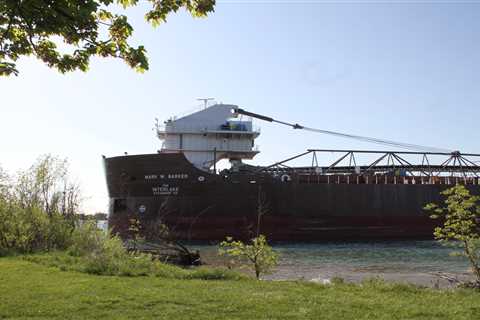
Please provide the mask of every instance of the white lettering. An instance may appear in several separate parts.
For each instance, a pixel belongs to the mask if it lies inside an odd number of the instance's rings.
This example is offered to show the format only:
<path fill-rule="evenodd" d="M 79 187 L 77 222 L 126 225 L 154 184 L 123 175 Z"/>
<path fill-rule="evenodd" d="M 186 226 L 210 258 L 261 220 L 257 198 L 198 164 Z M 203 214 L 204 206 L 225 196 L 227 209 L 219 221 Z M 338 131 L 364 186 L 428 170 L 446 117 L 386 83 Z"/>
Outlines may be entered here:
<path fill-rule="evenodd" d="M 168 179 L 188 179 L 188 174 L 182 173 L 175 173 L 171 174 L 168 174 Z"/>
<path fill-rule="evenodd" d="M 183 180 L 188 179 L 188 174 L 184 173 L 173 173 L 169 174 L 151 174 L 145 175 L 145 180 L 166 179 L 164 178 L 173 179 L 179 179 Z"/>
<path fill-rule="evenodd" d="M 153 195 L 178 195 L 179 189 L 179 187 L 174 186 L 170 186 L 166 184 L 164 184 L 164 185 L 152 188 Z"/>

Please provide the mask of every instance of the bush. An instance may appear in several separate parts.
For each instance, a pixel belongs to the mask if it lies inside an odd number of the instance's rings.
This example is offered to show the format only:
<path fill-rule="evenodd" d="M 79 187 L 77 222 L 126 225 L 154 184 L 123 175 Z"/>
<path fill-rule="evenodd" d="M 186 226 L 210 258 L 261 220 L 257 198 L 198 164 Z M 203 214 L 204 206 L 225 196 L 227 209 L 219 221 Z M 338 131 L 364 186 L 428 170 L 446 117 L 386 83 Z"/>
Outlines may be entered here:
<path fill-rule="evenodd" d="M 37 254 L 26 256 L 26 260 L 44 265 L 58 268 L 61 270 L 67 270 L 76 271 L 99 275 L 136 276 L 153 276 L 165 278 L 180 279 L 225 280 L 237 280 L 246 278 L 246 276 L 227 269 L 217 269 L 201 268 L 189 270 L 174 266 L 162 263 L 153 259 L 152 255 L 135 252 L 128 252 L 124 246 L 121 239 L 116 236 L 112 236 L 110 232 L 104 232 L 96 228 L 95 222 L 87 222 L 74 229 L 70 236 L 71 245 L 66 252 L 54 252 L 47 254 Z"/>
<path fill-rule="evenodd" d="M 111 275 L 127 275 L 148 274 L 150 266 L 151 258 L 149 255 L 133 255 L 128 253 L 124 247 L 122 240 L 118 237 L 98 229 L 94 221 L 88 221 L 75 228 L 71 236 L 72 244 L 68 250 L 69 255 L 80 257 L 84 257 L 85 263 L 85 272 L 94 274 Z"/>
<path fill-rule="evenodd" d="M 155 263 L 152 258 L 151 254 L 135 253 L 127 253 L 127 255 L 121 262 L 119 270 L 118 275 L 123 276 L 143 276 L 152 275 L 155 268 Z"/>
<path fill-rule="evenodd" d="M 37 207 L 27 208 L 23 208 L 5 199 L 0 199 L 0 256 L 15 253 L 30 253 L 36 251 L 46 251 L 60 249 L 65 249 L 71 244 L 70 235 L 73 229 L 71 223 L 58 213 L 48 215 L 41 209 Z"/>
<path fill-rule="evenodd" d="M 47 250 L 63 250 L 69 247 L 72 243 L 72 239 L 71 237 L 75 222 L 71 219 L 66 217 L 59 213 L 54 213 L 48 216 L 48 220 L 46 234 Z"/>
<path fill-rule="evenodd" d="M 245 263 L 252 268 L 258 281 L 262 273 L 263 274 L 272 273 L 278 262 L 278 254 L 268 244 L 265 235 L 259 235 L 258 237 L 251 239 L 250 243 L 245 244 L 241 241 L 234 241 L 231 237 L 227 237 L 227 240 L 220 243 L 219 254 L 231 257 Z"/>
<path fill-rule="evenodd" d="M 187 269 L 153 260 L 151 256 L 147 254 L 126 254 L 126 256 L 120 259 L 98 259 L 99 255 L 92 259 L 90 255 L 84 256 L 73 256 L 65 252 L 52 252 L 48 253 L 27 255 L 22 259 L 35 263 L 50 267 L 54 267 L 64 271 L 75 271 L 100 275 L 110 275 L 136 277 L 141 276 L 153 276 L 161 278 L 174 279 L 197 280 L 240 280 L 249 279 L 248 276 L 231 270 L 218 268 L 208 268 L 204 267 Z"/>
<path fill-rule="evenodd" d="M 446 197 L 443 207 L 433 203 L 428 204 L 425 209 L 433 213 L 429 216 L 433 219 L 441 219 L 441 225 L 435 228 L 434 234 L 435 238 L 442 243 L 454 246 L 458 246 L 461 250 L 452 254 L 466 257 L 469 261 L 476 279 L 477 286 L 480 287 L 480 196 L 472 195 L 468 189 L 462 185 L 457 185 L 440 193 Z"/>
<path fill-rule="evenodd" d="M 68 165 L 66 161 L 47 155 L 42 157 L 29 169 L 19 173 L 15 179 L 6 175 L 0 167 L 0 255 L 64 249 L 71 245 L 71 233 L 74 227 L 74 217 L 79 205 L 80 197 L 78 185 L 70 183 L 68 175 Z"/>
<path fill-rule="evenodd" d="M 118 237 L 114 236 L 115 237 L 106 237 L 105 239 L 101 240 L 100 247 L 86 255 L 86 272 L 95 274 L 114 275 L 119 274 L 122 269 L 122 264 L 126 263 L 129 257 L 129 256 L 124 247 L 122 241 Z M 124 269 L 127 266 L 123 266 Z"/>
<path fill-rule="evenodd" d="M 71 240 L 72 244 L 68 249 L 69 254 L 76 256 L 82 256 L 99 251 L 104 247 L 104 243 L 110 238 L 110 234 L 106 233 L 101 230 L 97 228 L 95 221 L 88 221 L 78 225 L 74 230 L 71 235 Z"/>

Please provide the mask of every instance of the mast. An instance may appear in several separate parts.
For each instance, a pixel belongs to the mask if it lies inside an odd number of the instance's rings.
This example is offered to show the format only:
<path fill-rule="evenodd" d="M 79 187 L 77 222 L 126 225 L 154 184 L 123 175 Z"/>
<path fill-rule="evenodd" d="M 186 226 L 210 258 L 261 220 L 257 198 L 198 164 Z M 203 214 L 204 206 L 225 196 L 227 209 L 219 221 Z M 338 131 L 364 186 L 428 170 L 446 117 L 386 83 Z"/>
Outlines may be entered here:
<path fill-rule="evenodd" d="M 198 101 L 203 101 L 204 103 L 204 109 L 206 109 L 208 104 L 208 101 L 211 101 L 215 99 L 213 98 L 197 98 Z"/>

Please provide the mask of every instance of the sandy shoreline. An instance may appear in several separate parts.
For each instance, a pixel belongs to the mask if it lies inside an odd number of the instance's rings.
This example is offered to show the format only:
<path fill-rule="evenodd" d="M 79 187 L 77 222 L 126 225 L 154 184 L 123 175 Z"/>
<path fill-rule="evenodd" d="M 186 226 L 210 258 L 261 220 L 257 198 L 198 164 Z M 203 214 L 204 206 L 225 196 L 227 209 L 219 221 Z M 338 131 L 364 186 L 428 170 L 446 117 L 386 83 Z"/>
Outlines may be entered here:
<path fill-rule="evenodd" d="M 377 263 L 369 264 L 365 262 L 362 266 L 354 265 L 344 261 L 336 263 L 319 261 L 289 260 L 282 257 L 274 273 L 263 278 L 269 280 L 297 280 L 310 281 L 322 283 L 327 282 L 333 278 L 341 278 L 348 282 L 358 283 L 366 279 L 375 278 L 379 278 L 389 282 L 406 283 L 429 287 L 449 288 L 455 286 L 455 284 L 439 276 L 441 274 L 446 274 L 451 277 L 464 281 L 472 280 L 473 278 L 467 267 L 459 269 L 450 270 L 444 266 L 441 268 L 432 266 L 427 272 L 424 267 L 420 271 L 416 268 L 408 263 L 392 265 L 384 265 Z M 228 265 L 228 259 L 218 256 L 216 251 L 213 247 L 200 248 L 202 260 L 206 265 L 224 267 Z M 241 268 L 241 272 L 247 272 L 245 268 Z"/>
<path fill-rule="evenodd" d="M 322 283 L 327 282 L 333 278 L 341 278 L 347 282 L 359 283 L 364 280 L 374 278 L 379 278 L 389 282 L 406 283 L 429 287 L 437 287 L 446 288 L 455 286 L 453 283 L 439 276 L 439 273 L 431 272 L 432 273 L 407 271 L 391 272 L 371 272 L 363 270 L 353 270 L 348 268 L 341 270 L 337 267 L 334 268 L 322 267 L 315 268 L 299 266 L 292 267 L 279 265 L 274 273 L 265 277 L 265 279 L 274 280 L 302 280 Z M 468 273 L 448 273 L 448 275 L 456 278 L 462 281 L 467 281 L 472 279 L 472 275 Z"/>

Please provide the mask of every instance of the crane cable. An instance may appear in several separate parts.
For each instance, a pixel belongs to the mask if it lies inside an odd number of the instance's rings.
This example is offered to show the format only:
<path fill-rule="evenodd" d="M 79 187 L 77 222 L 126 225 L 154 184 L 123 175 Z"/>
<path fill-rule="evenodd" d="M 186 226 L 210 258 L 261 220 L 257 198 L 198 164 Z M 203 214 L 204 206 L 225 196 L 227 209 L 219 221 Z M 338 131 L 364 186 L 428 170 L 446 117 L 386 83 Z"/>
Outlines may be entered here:
<path fill-rule="evenodd" d="M 388 140 L 356 135 L 349 134 L 326 130 L 307 127 L 298 124 L 294 124 L 274 119 L 270 117 L 250 112 L 243 109 L 237 107 L 232 110 L 232 112 L 237 114 L 244 115 L 252 117 L 269 122 L 273 122 L 289 126 L 295 129 L 301 129 L 313 132 L 330 135 L 357 140 L 360 141 L 396 147 L 403 149 L 426 152 L 433 152 L 450 153 L 453 151 L 446 149 L 419 145 L 399 142 Z"/>
<path fill-rule="evenodd" d="M 405 149 L 417 151 L 432 152 L 451 153 L 452 150 L 434 147 L 425 146 L 414 144 L 405 143 L 382 139 L 363 136 L 348 134 L 326 130 L 319 129 L 306 127 L 302 127 L 302 129 L 313 132 L 335 136 L 340 137 L 352 139 L 360 141 L 372 143 Z"/>

